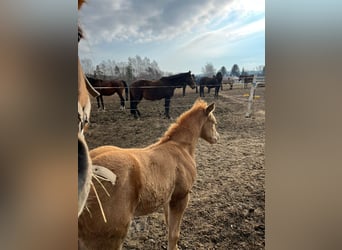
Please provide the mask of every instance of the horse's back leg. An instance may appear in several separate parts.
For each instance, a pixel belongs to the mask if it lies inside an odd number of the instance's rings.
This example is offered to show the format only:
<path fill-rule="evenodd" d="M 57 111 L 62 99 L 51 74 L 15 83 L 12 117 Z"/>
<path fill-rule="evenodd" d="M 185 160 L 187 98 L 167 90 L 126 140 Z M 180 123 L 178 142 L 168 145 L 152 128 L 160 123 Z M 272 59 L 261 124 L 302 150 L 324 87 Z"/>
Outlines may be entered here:
<path fill-rule="evenodd" d="M 217 86 L 215 89 L 215 97 L 218 98 L 218 94 L 219 92 L 220 86 Z"/>
<path fill-rule="evenodd" d="M 200 86 L 200 97 L 204 97 L 204 86 Z"/>
<path fill-rule="evenodd" d="M 98 109 L 99 110 L 101 106 L 100 105 L 100 96 L 98 96 L 96 97 Z"/>
<path fill-rule="evenodd" d="M 142 98 L 141 96 L 140 100 L 135 96 L 131 94 L 130 97 L 130 113 L 135 116 L 133 117 L 137 119 L 139 116 L 140 118 L 140 112 L 137 107 L 138 104 Z"/>
<path fill-rule="evenodd" d="M 178 250 L 177 243 L 180 236 L 180 227 L 184 212 L 188 204 L 189 198 L 189 194 L 187 194 L 183 199 L 175 201 L 171 201 L 169 205 L 169 211 L 168 216 L 169 214 L 168 225 L 168 238 L 169 236 L 168 245 L 168 249 L 171 250 Z"/>
<path fill-rule="evenodd" d="M 117 92 L 119 96 L 120 100 L 120 110 L 124 110 L 125 108 L 125 100 L 122 94 L 122 92 L 118 91 L 120 92 Z"/>
<path fill-rule="evenodd" d="M 170 99 L 171 99 L 170 97 L 166 97 L 165 100 L 165 114 L 166 118 L 170 119 L 169 111 L 170 109 Z"/>
<path fill-rule="evenodd" d="M 131 222 L 134 217 L 134 205 L 129 201 L 118 204 L 113 203 L 109 204 L 104 203 L 104 212 L 107 219 L 106 224 L 103 220 L 97 207 L 90 207 L 90 214 L 82 214 L 78 222 L 79 239 L 83 242 L 86 249 L 97 250 L 121 250 L 129 229 Z M 111 197 L 118 197 L 117 193 L 122 192 L 123 197 L 132 197 L 132 193 L 128 191 L 129 192 L 122 191 L 122 184 L 118 186 L 120 190 L 115 192 L 116 193 L 111 192 Z M 113 209 L 116 213 L 111 213 Z"/>
<path fill-rule="evenodd" d="M 79 247 L 78 249 L 81 250 L 121 250 L 124 242 L 124 239 L 120 240 L 122 239 L 118 240 L 117 238 L 107 238 L 97 237 L 95 238 L 90 240 L 84 241 L 80 240 Z"/>
<path fill-rule="evenodd" d="M 104 96 L 100 95 L 100 100 L 102 108 L 102 110 L 105 110 L 104 101 L 103 102 L 103 97 Z"/>

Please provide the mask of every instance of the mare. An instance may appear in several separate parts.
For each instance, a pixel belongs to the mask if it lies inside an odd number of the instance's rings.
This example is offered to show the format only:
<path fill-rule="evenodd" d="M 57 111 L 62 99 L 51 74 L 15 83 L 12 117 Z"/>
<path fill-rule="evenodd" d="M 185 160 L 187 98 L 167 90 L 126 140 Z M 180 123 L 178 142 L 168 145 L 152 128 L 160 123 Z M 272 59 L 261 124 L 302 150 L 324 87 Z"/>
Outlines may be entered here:
<path fill-rule="evenodd" d="M 218 72 L 216 75 L 211 78 L 209 77 L 203 77 L 201 78 L 199 83 L 200 87 L 200 97 L 204 97 L 204 87 L 207 87 L 208 89 L 208 93 L 210 93 L 210 89 L 213 88 L 215 88 L 215 97 L 218 97 L 219 90 L 222 85 L 222 81 L 223 77 L 221 72 Z"/>
<path fill-rule="evenodd" d="M 132 115 L 136 118 L 140 117 L 140 112 L 137 107 L 140 101 L 144 98 L 152 101 L 156 100 L 165 99 L 165 117 L 170 118 L 169 112 L 171 99 L 174 94 L 175 88 L 181 88 L 184 84 L 189 85 L 192 89 L 195 88 L 195 83 L 190 71 L 188 72 L 178 74 L 160 78 L 159 80 L 149 81 L 151 80 L 138 80 L 133 82 L 130 86 L 130 110 Z"/>
<path fill-rule="evenodd" d="M 101 166 L 94 166 L 93 167 L 88 148 L 84 135 L 84 131 L 89 123 L 90 114 L 91 110 L 91 106 L 89 94 L 96 98 L 99 94 L 91 85 L 85 76 L 82 69 L 79 59 L 78 60 L 78 217 L 80 216 L 85 206 L 90 190 L 92 183 L 92 177 L 97 178 L 98 177 L 104 180 L 109 181 L 114 185 L 116 177 L 112 172 L 105 168 Z M 83 36 L 82 31 L 79 27 L 78 30 L 78 43 Z M 78 0 L 78 11 L 84 2 L 83 0 Z"/>
<path fill-rule="evenodd" d="M 88 147 L 83 134 L 85 128 L 89 122 L 91 107 L 90 99 L 88 90 L 95 98 L 98 94 L 87 82 L 80 63 L 78 58 L 78 129 L 78 193 L 78 217 L 81 214 L 85 205 L 90 189 L 92 174 L 91 160 L 89 154 Z M 82 31 L 79 27 L 78 30 L 78 43 L 83 36 Z M 78 0 L 78 9 L 79 11 L 84 1 Z"/>
<path fill-rule="evenodd" d="M 127 83 L 123 80 L 104 80 L 87 76 L 87 78 L 91 84 L 100 94 L 101 95 L 97 97 L 98 110 L 102 105 L 102 110 L 104 110 L 105 109 L 103 100 L 103 96 L 109 96 L 113 95 L 117 93 L 120 99 L 120 109 L 124 110 L 125 106 L 125 98 L 127 102 L 128 100 L 128 87 Z M 123 91 L 125 91 L 125 96 L 126 98 L 123 97 Z M 100 103 L 101 101 L 101 105 L 100 107 Z"/>
<path fill-rule="evenodd" d="M 203 100 L 197 100 L 191 108 L 180 116 L 157 142 L 144 148 L 130 148 L 126 149 L 113 146 L 102 146 L 89 151 L 94 164 L 105 166 L 116 174 L 117 178 L 115 186 L 104 183 L 109 195 L 102 190 L 98 193 L 108 220 L 106 224 L 101 218 L 101 211 L 95 203 L 95 199 L 93 191 L 89 196 L 87 205 L 89 213 L 85 212 L 79 217 L 78 224 L 79 239 L 87 248 L 95 250 L 121 250 L 132 220 L 136 216 L 141 216 L 150 214 L 164 208 L 165 221 L 168 227 L 168 250 L 177 250 L 177 242 L 179 238 L 181 221 L 188 203 L 197 172 L 195 160 L 195 148 L 200 137 L 211 144 L 218 142 L 219 135 L 216 129 L 216 119 L 213 113 L 216 104 L 207 105 Z"/>
<path fill-rule="evenodd" d="M 254 75 L 240 75 L 239 77 L 239 81 L 243 80 L 244 85 L 244 89 L 246 89 L 248 84 L 249 83 L 253 83 L 254 77 Z"/>

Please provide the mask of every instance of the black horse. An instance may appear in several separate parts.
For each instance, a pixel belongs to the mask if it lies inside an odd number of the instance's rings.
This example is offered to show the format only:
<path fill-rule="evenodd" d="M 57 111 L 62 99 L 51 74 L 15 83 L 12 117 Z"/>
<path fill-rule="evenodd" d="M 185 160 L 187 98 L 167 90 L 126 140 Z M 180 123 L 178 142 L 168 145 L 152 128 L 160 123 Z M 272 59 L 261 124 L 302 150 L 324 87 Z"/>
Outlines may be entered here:
<path fill-rule="evenodd" d="M 208 89 L 208 93 L 210 93 L 210 89 L 213 88 L 215 88 L 215 97 L 218 97 L 218 95 L 220 88 L 222 84 L 222 73 L 220 72 L 219 71 L 216 75 L 211 78 L 209 77 L 203 77 L 201 78 L 199 83 L 200 87 L 200 97 L 204 97 L 204 87 L 207 87 Z"/>
<path fill-rule="evenodd" d="M 158 100 L 165 98 L 165 117 L 170 118 L 169 112 L 170 106 L 170 101 L 174 93 L 175 88 L 181 88 L 185 85 L 189 85 L 192 89 L 195 88 L 195 83 L 190 71 L 189 72 L 183 73 L 178 74 L 166 77 L 163 77 L 158 80 L 153 81 L 147 80 L 138 80 L 134 82 L 130 85 L 130 110 L 132 115 L 136 118 L 140 117 L 140 113 L 137 107 L 140 101 L 144 98 L 151 101 Z"/>

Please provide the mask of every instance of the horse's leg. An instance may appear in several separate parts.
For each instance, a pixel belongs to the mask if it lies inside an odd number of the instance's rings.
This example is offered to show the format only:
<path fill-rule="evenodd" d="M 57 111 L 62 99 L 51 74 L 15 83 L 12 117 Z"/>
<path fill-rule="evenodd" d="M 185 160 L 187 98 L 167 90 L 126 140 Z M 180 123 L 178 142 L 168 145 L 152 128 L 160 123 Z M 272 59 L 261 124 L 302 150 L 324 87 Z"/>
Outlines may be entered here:
<path fill-rule="evenodd" d="M 91 250 L 95 249 L 108 250 L 121 250 L 122 248 L 123 242 L 117 240 L 112 238 L 108 238 L 96 237 L 96 238 L 89 240 L 82 242 L 84 241 L 80 241 L 83 243 L 79 243 L 79 245 L 78 249 L 81 250 Z"/>
<path fill-rule="evenodd" d="M 132 203 L 128 199 L 119 204 L 112 203 L 111 205 L 107 203 L 104 207 L 104 211 L 107 219 L 107 223 L 103 222 L 101 215 L 99 218 L 99 211 L 94 211 L 93 218 L 85 214 L 81 216 L 78 225 L 79 239 L 88 250 L 121 250 L 125 239 L 127 236 L 131 222 L 134 217 L 134 211 Z M 130 189 L 125 191 L 123 186 L 121 186 L 119 191 L 112 193 L 113 197 L 117 197 L 119 192 L 125 197 L 132 197 L 132 193 Z M 111 209 L 116 212 L 113 214 L 110 213 Z M 91 207 L 90 211 L 92 211 Z"/>
<path fill-rule="evenodd" d="M 186 86 L 187 85 L 183 86 L 183 98 L 185 96 L 185 92 Z"/>
<path fill-rule="evenodd" d="M 131 114 L 133 114 L 136 119 L 140 117 L 140 112 L 137 107 L 137 106 L 139 102 L 140 101 L 134 100 L 132 101 L 131 102 Z"/>
<path fill-rule="evenodd" d="M 198 93 L 198 86 L 196 85 L 195 89 L 196 87 L 196 93 Z"/>
<path fill-rule="evenodd" d="M 170 118 L 169 112 L 170 106 L 170 97 L 166 97 L 165 100 L 165 115 L 169 120 Z"/>
<path fill-rule="evenodd" d="M 170 202 L 169 207 L 169 225 L 168 230 L 169 228 L 168 237 L 169 235 L 168 248 L 170 250 L 176 250 L 178 249 L 177 244 L 180 234 L 180 229 L 181 221 L 189 200 L 189 194 L 187 194 L 182 200 L 172 201 Z"/>
<path fill-rule="evenodd" d="M 104 101 L 103 102 L 103 97 L 101 94 L 100 99 L 102 107 L 102 110 L 105 110 Z"/>
<path fill-rule="evenodd" d="M 100 109 L 100 96 L 102 95 L 96 97 L 98 108 L 99 111 Z"/>
<path fill-rule="evenodd" d="M 210 92 L 210 87 L 206 87 L 208 88 L 208 95 Z"/>
<path fill-rule="evenodd" d="M 116 225 L 115 234 L 102 236 L 103 235 L 97 235 L 93 237 L 83 240 L 81 238 L 82 244 L 78 245 L 82 247 L 80 249 L 94 250 L 98 249 L 99 250 L 121 250 L 125 239 L 129 229 L 130 223 L 128 223 L 120 228 L 119 230 L 117 226 Z"/>
<path fill-rule="evenodd" d="M 124 110 L 125 108 L 125 100 L 121 92 L 117 92 L 120 98 L 120 110 Z"/>
<path fill-rule="evenodd" d="M 130 93 L 130 112 L 136 119 L 137 117 L 136 106 L 136 102 L 135 98 L 131 92 Z"/>
<path fill-rule="evenodd" d="M 204 97 L 204 86 L 200 86 L 200 97 Z"/>

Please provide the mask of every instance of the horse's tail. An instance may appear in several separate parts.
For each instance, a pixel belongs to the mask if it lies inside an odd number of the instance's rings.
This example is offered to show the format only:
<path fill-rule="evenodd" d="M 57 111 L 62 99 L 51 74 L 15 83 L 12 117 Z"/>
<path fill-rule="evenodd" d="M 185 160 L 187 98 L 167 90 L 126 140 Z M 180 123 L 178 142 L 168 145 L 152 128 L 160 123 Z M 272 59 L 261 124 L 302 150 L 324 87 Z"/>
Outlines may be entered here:
<path fill-rule="evenodd" d="M 123 80 L 122 81 L 125 87 L 125 91 L 126 101 L 128 101 L 128 95 L 129 95 L 128 91 L 128 87 L 127 83 Z"/>
<path fill-rule="evenodd" d="M 129 92 L 130 98 L 130 112 L 131 114 L 135 114 L 135 108 L 134 106 L 135 102 L 134 93 L 132 93 L 134 90 L 131 85 Z"/>

